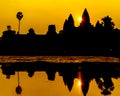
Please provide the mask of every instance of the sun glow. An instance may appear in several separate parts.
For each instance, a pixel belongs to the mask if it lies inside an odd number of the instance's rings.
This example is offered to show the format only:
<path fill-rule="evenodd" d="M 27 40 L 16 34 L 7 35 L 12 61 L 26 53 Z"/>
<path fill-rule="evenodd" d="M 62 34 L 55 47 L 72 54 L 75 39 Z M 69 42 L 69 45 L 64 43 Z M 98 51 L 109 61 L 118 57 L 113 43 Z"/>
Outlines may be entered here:
<path fill-rule="evenodd" d="M 78 22 L 82 23 L 80 22 L 82 22 L 82 17 L 78 17 Z"/>

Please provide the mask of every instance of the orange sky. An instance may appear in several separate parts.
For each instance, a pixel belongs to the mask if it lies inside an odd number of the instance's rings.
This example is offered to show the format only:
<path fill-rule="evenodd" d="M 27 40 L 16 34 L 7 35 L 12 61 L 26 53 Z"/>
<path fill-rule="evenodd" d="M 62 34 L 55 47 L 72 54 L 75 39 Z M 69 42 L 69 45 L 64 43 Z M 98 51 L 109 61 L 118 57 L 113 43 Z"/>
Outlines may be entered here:
<path fill-rule="evenodd" d="M 18 11 L 22 11 L 24 16 L 22 20 L 21 21 L 21 34 L 26 34 L 29 28 L 34 28 L 35 32 L 38 34 L 44 34 L 47 32 L 47 28 L 49 24 L 55 24 L 56 26 L 57 32 L 62 29 L 65 19 L 68 18 L 68 17 L 71 12 L 73 16 L 75 21 L 75 25 L 77 26 L 79 25 L 78 18 L 79 17 L 81 16 L 85 8 L 87 8 L 91 19 L 91 23 L 94 25 L 95 24 L 97 20 L 102 20 L 100 19 L 108 15 L 112 18 L 115 23 L 116 27 L 120 28 L 120 16 L 119 12 L 120 6 L 119 8 L 120 1 L 118 0 L 42 0 L 44 1 L 40 0 L 1 0 L 0 6 L 1 10 L 0 21 L 0 37 L 2 33 L 5 30 L 7 25 L 11 25 L 13 30 L 17 30 L 18 25 L 18 21 L 16 17 L 16 14 Z"/>

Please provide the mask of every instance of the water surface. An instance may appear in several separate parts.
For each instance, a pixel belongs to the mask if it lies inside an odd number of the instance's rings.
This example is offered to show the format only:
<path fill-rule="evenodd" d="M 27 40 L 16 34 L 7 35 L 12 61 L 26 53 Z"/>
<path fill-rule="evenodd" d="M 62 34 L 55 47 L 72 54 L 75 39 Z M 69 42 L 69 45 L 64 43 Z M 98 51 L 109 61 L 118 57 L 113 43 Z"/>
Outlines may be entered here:
<path fill-rule="evenodd" d="M 0 84 L 1 82 L 0 88 L 0 92 L 2 96 L 16 96 L 18 95 L 15 90 L 15 89 L 18 85 L 18 71 L 19 73 L 19 85 L 20 85 L 22 89 L 21 96 L 57 96 L 55 95 L 62 96 L 84 96 L 83 93 L 83 88 L 84 90 L 88 88 L 87 95 L 85 96 L 119 96 L 120 92 L 119 90 L 120 86 L 120 75 L 119 58 L 108 57 L 98 56 L 100 57 L 90 56 L 0 56 L 0 62 L 1 66 L 0 75 Z M 103 90 L 107 90 L 106 89 L 112 93 L 109 95 L 103 95 Z M 102 81 L 101 88 L 99 88 L 100 82 L 101 81 Z M 82 85 L 78 83 L 84 83 L 85 87 Z M 106 84 L 106 81 L 110 83 Z M 92 63 L 96 61 L 97 63 Z M 99 64 L 98 62 L 102 62 L 100 63 Z M 54 77 L 55 74 L 55 79 Z M 99 82 L 96 81 L 98 80 Z"/>

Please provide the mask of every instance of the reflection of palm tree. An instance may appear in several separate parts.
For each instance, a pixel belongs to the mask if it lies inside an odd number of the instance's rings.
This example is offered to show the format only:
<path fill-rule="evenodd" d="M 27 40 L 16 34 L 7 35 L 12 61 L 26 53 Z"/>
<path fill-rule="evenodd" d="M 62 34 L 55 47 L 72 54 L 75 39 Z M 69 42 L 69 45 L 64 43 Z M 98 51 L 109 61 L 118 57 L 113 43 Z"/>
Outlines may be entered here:
<path fill-rule="evenodd" d="M 17 94 L 21 94 L 22 90 L 21 86 L 20 85 L 19 75 L 19 71 L 17 72 L 18 74 L 17 73 L 18 77 L 18 86 L 16 88 L 16 92 Z"/>
<path fill-rule="evenodd" d="M 20 21 L 23 17 L 23 16 L 22 12 L 18 12 L 16 16 L 19 21 L 18 30 L 18 35 L 20 31 Z"/>

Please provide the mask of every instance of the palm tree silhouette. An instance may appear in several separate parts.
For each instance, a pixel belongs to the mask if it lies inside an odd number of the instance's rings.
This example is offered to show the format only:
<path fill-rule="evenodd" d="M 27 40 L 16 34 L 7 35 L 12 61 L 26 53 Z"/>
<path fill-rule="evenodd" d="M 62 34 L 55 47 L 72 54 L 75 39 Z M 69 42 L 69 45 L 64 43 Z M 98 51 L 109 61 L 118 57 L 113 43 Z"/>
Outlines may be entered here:
<path fill-rule="evenodd" d="M 22 12 L 17 12 L 17 15 L 16 16 L 19 21 L 18 28 L 18 35 L 20 31 L 20 21 L 23 17 L 23 16 Z"/>
<path fill-rule="evenodd" d="M 21 94 L 22 90 L 21 86 L 20 85 L 20 80 L 19 75 L 19 71 L 17 72 L 18 78 L 18 86 L 16 88 L 16 92 L 17 94 Z"/>

